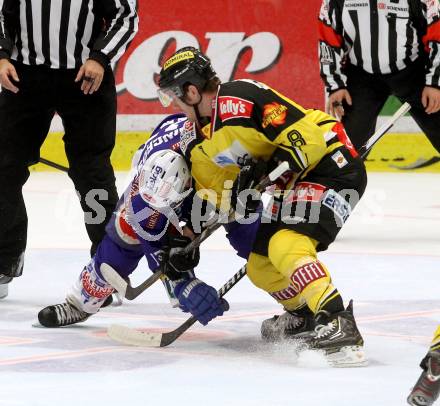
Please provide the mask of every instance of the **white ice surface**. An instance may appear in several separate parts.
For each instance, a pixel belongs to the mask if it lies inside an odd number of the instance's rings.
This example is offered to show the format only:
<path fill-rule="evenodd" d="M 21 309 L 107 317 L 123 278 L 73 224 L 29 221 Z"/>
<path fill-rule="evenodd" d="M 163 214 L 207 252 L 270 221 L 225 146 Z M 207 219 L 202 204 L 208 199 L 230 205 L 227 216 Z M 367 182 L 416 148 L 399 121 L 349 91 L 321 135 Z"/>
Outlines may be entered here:
<path fill-rule="evenodd" d="M 105 336 L 106 327 L 114 322 L 144 329 L 173 329 L 188 317 L 169 306 L 160 282 L 133 302 L 125 302 L 122 307 L 105 309 L 84 323 L 73 327 L 58 329 L 32 328 L 38 311 L 45 306 L 63 301 L 64 295 L 88 259 L 88 242 L 82 223 L 82 215 L 70 182 L 64 174 L 35 173 L 24 188 L 29 215 L 29 238 L 24 275 L 11 284 L 8 298 L 0 302 L 0 406 L 75 406 L 87 404 L 136 406 L 163 405 L 256 406 L 277 405 L 326 406 L 404 405 L 408 392 L 420 373 L 418 364 L 440 319 L 440 197 L 439 174 L 371 174 L 367 193 L 334 244 L 320 257 L 330 270 L 336 285 L 346 301 L 353 297 L 358 323 L 365 340 L 370 366 L 356 369 L 331 369 L 318 355 L 308 352 L 298 357 L 289 345 L 265 345 L 259 340 L 260 321 L 282 311 L 267 294 L 243 280 L 227 294 L 232 309 L 224 316 L 204 327 L 198 324 L 167 349 L 145 349 L 121 346 Z M 218 288 L 243 264 L 228 247 L 222 235 L 214 235 L 203 246 L 199 276 Z M 148 273 L 144 262 L 134 275 L 133 285 L 144 279 Z M 124 174 L 119 174 L 118 181 L 122 186 Z"/>

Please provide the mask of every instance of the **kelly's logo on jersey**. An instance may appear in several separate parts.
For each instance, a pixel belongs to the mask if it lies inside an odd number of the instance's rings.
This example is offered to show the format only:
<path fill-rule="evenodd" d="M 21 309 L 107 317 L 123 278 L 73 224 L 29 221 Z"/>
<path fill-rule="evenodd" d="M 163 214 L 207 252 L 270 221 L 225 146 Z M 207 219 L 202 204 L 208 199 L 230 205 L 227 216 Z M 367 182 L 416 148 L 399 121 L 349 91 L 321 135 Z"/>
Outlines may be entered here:
<path fill-rule="evenodd" d="M 265 128 L 271 125 L 274 127 L 276 127 L 285 123 L 287 114 L 287 107 L 278 103 L 274 102 L 264 106 L 263 114 L 262 127 Z"/>
<path fill-rule="evenodd" d="M 222 122 L 235 118 L 250 118 L 253 110 L 254 103 L 248 100 L 237 97 L 229 96 L 220 96 L 218 99 L 218 114 Z"/>

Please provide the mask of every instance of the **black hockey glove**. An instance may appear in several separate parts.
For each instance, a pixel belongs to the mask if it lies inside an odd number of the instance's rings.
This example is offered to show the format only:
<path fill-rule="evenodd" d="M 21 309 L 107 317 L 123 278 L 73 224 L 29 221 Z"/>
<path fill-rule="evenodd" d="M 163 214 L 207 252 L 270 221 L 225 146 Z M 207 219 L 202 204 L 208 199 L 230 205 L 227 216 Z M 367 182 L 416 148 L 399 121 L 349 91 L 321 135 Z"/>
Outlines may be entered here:
<path fill-rule="evenodd" d="M 172 280 L 182 279 L 185 273 L 194 269 L 198 265 L 200 258 L 199 247 L 187 254 L 183 254 L 183 248 L 187 246 L 191 241 L 191 238 L 179 235 L 174 235 L 168 237 L 168 243 L 164 246 L 164 250 L 160 259 L 162 272 Z"/>
<path fill-rule="evenodd" d="M 244 165 L 241 169 L 233 185 L 231 192 L 231 206 L 234 210 L 242 213 L 246 210 L 248 212 L 256 212 L 260 204 L 260 200 L 255 198 L 255 201 L 250 192 L 244 192 L 245 190 L 254 189 L 260 181 L 267 175 L 267 163 L 262 160 L 247 159 L 244 163 Z"/>

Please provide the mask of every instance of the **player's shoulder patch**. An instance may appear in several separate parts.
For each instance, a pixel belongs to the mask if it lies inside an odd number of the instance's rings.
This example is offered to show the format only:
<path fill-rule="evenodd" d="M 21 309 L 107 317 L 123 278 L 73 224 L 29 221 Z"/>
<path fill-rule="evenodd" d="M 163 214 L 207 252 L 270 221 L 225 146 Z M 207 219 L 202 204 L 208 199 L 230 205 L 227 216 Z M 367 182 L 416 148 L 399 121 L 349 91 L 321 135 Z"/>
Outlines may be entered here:
<path fill-rule="evenodd" d="M 184 156 L 188 156 L 194 145 L 197 141 L 197 130 L 195 124 L 191 122 L 186 121 L 180 134 L 180 149 Z"/>
<path fill-rule="evenodd" d="M 221 121 L 224 122 L 231 119 L 238 118 L 250 118 L 253 111 L 254 104 L 252 101 L 236 96 L 227 95 L 223 96 L 218 96 L 218 115 Z"/>

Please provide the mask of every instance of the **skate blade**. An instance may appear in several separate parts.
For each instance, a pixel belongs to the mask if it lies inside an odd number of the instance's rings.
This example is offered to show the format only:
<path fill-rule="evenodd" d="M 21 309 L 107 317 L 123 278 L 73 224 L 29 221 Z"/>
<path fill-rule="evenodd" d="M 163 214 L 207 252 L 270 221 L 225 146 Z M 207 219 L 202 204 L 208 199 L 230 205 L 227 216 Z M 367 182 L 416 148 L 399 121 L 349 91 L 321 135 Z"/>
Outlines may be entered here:
<path fill-rule="evenodd" d="M 325 353 L 326 359 L 330 366 L 335 367 L 345 368 L 352 367 L 362 367 L 368 365 L 368 361 L 361 346 L 345 346 L 347 347 L 342 347 L 339 351 L 331 353 Z"/>
<path fill-rule="evenodd" d="M 415 393 L 410 395 L 407 399 L 407 403 L 412 406 L 429 406 L 433 405 L 434 401 L 435 400 L 429 399 L 424 395 Z"/>

